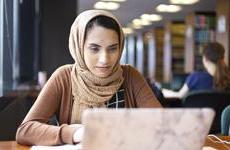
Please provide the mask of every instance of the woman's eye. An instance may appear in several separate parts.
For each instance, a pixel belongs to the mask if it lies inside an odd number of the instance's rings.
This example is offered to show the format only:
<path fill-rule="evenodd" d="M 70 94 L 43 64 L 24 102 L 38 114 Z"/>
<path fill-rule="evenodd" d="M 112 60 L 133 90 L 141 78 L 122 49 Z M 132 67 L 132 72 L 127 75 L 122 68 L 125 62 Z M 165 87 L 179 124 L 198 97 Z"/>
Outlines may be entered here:
<path fill-rule="evenodd" d="M 91 52 L 95 53 L 99 51 L 99 48 L 95 47 L 91 47 L 90 50 Z"/>
<path fill-rule="evenodd" d="M 118 48 L 117 47 L 113 47 L 108 49 L 110 50 L 108 51 L 114 52 L 118 50 Z"/>

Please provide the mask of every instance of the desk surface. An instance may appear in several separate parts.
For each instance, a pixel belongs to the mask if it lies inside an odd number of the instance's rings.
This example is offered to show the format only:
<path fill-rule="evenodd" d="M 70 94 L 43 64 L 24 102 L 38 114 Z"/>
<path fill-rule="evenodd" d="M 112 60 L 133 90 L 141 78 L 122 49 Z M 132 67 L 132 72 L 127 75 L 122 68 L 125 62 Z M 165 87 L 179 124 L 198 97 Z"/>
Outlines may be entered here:
<path fill-rule="evenodd" d="M 219 150 L 230 150 L 230 144 L 218 143 L 218 140 L 214 139 L 216 138 L 207 137 L 205 144 L 205 146 L 209 146 L 215 148 Z M 229 143 L 230 139 L 230 136 L 219 136 L 220 139 L 226 141 L 228 141 Z M 217 142 L 214 142 L 215 141 Z"/>
<path fill-rule="evenodd" d="M 18 144 L 14 141 L 1 141 L 0 144 L 0 150 L 28 150 L 31 148 L 27 146 L 23 146 L 19 144 Z M 230 144 L 216 143 L 212 141 L 208 136 L 205 143 L 205 146 L 209 146 L 215 148 L 219 150 L 230 150 Z M 230 141 L 230 136 L 219 136 L 219 138 L 222 138 L 220 139 L 225 140 Z"/>
<path fill-rule="evenodd" d="M 27 146 L 23 146 L 18 144 L 14 141 L 1 141 L 0 144 L 0 150 L 28 150 L 31 148 Z"/>

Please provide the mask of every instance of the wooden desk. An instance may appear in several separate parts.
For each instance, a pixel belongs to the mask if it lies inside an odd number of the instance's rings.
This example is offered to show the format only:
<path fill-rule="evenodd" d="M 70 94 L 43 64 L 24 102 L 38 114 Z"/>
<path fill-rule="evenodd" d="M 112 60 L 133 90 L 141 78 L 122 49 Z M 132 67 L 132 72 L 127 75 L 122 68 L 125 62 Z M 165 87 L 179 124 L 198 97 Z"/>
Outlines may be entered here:
<path fill-rule="evenodd" d="M 28 150 L 31 148 L 27 146 L 23 146 L 18 144 L 14 141 L 1 141 L 0 144 L 0 150 Z"/>
<path fill-rule="evenodd" d="M 19 144 L 18 144 L 14 141 L 7 141 L 3 142 L 4 141 L 0 142 L 0 150 L 28 150 L 31 148 L 28 146 L 23 146 Z M 230 144 L 216 143 L 209 139 L 211 138 L 207 137 L 205 144 L 205 146 L 207 146 L 215 148 L 218 150 L 230 150 Z M 222 138 L 220 139 L 225 140 L 230 141 L 230 136 L 219 136 L 219 138 Z"/>
<path fill-rule="evenodd" d="M 212 137 L 207 137 L 205 144 L 205 146 L 209 146 L 217 149 L 218 150 L 230 150 L 230 144 L 217 143 L 213 142 L 210 138 Z M 219 138 L 226 141 L 230 141 L 230 136 L 218 136 Z M 211 138 L 215 141 L 218 141 L 214 139 L 216 138 Z"/>

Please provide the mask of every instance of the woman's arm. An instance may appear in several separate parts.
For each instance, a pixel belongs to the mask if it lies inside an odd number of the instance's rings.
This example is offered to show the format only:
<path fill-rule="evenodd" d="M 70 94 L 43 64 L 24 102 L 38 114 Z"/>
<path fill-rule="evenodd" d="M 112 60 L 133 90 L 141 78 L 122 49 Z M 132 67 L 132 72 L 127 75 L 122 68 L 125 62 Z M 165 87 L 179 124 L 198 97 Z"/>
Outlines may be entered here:
<path fill-rule="evenodd" d="M 73 144 L 73 135 L 76 129 L 76 126 L 70 126 L 66 124 L 62 124 L 61 126 L 55 126 L 47 124 L 50 117 L 52 117 L 57 111 L 59 114 L 59 110 L 62 97 L 62 92 L 65 87 L 61 87 L 65 84 L 62 81 L 65 74 L 63 69 L 57 69 L 51 77 L 43 88 L 34 104 L 19 127 L 16 134 L 16 141 L 21 144 L 30 145 L 57 145 L 65 143 Z"/>
<path fill-rule="evenodd" d="M 166 89 L 162 89 L 162 94 L 163 92 L 164 97 L 169 98 L 175 98 L 173 97 L 178 98 L 182 98 L 189 92 L 189 88 L 188 88 L 187 84 L 184 84 L 182 88 L 177 92 L 172 90 Z"/>

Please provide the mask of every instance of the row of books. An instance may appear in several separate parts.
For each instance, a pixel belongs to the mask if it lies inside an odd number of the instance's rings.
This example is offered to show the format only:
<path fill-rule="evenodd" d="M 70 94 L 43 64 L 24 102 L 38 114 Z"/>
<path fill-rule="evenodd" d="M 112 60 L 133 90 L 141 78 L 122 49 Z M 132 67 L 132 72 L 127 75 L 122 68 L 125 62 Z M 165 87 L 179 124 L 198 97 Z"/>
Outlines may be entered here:
<path fill-rule="evenodd" d="M 212 41 L 216 40 L 215 39 L 215 32 L 214 30 L 206 29 L 203 30 L 199 29 L 200 30 L 195 30 L 194 37 L 194 39 L 195 43 L 199 44 L 200 43 L 206 43 Z"/>
<path fill-rule="evenodd" d="M 215 14 L 199 14 L 195 16 L 195 27 L 198 28 L 214 29 L 215 29 L 216 23 L 216 21 Z"/>

